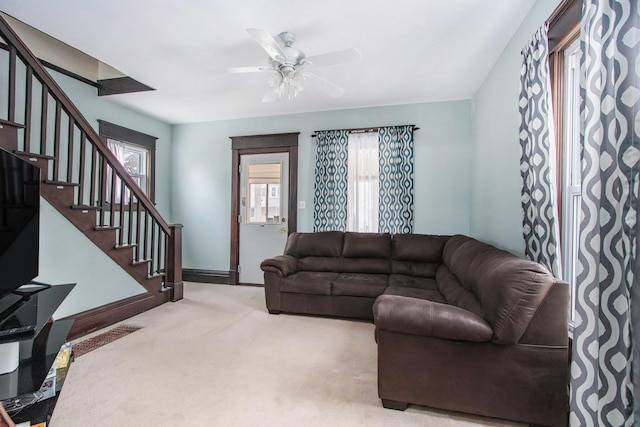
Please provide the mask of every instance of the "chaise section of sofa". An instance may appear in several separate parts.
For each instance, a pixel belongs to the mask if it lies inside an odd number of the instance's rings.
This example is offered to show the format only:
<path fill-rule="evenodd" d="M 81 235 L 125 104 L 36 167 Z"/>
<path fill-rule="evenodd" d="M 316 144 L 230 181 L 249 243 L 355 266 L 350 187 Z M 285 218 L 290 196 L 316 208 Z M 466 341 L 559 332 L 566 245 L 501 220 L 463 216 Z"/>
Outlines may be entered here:
<path fill-rule="evenodd" d="M 509 253 L 465 236 L 452 236 L 444 246 L 442 263 L 436 273 L 436 283 L 445 303 L 385 294 L 375 302 L 374 317 L 378 347 L 378 381 L 379 395 L 385 407 L 404 410 L 409 403 L 548 426 L 563 426 L 567 424 L 568 345 L 568 284 L 555 279 L 545 268 L 536 263 L 520 259 Z"/>

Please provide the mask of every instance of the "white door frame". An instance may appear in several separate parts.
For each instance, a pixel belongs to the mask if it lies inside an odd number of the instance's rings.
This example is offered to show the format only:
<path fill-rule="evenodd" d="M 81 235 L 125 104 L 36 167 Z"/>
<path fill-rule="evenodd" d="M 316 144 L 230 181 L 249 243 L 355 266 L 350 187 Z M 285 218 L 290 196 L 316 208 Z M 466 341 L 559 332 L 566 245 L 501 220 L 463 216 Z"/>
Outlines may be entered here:
<path fill-rule="evenodd" d="M 285 152 L 289 154 L 289 203 L 287 220 L 289 233 L 297 231 L 297 192 L 298 170 L 298 140 L 299 132 L 292 133 L 265 135 L 242 136 L 232 137 L 232 177 L 231 200 L 231 231 L 229 284 L 240 285 L 238 272 L 239 258 L 239 234 L 240 230 L 238 219 L 240 215 L 240 159 L 242 155 L 253 154 L 281 153 Z"/>

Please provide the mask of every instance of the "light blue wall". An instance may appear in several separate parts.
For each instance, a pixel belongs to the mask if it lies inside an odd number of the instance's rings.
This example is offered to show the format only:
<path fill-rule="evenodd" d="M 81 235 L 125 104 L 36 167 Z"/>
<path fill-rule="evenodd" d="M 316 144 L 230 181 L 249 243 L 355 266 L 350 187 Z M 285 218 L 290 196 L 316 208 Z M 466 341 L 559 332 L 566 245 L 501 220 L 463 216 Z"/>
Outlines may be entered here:
<path fill-rule="evenodd" d="M 316 130 L 354 128 L 406 124 L 414 124 L 420 128 L 415 134 L 415 223 L 414 232 L 434 234 L 470 233 L 471 167 L 472 163 L 471 120 L 470 100 L 360 109 L 177 125 L 173 126 L 172 145 L 173 174 L 172 187 L 172 219 L 185 225 L 183 237 L 183 266 L 187 268 L 229 270 L 231 175 L 231 136 L 299 132 L 299 152 L 298 201 L 306 201 L 306 209 L 298 211 L 298 231 L 313 231 L 313 181 L 315 154 L 315 141 L 310 135 Z"/>
<path fill-rule="evenodd" d="M 538 0 L 533 7 L 495 64 L 492 70 L 474 97 L 473 132 L 474 147 L 475 151 L 472 177 L 471 234 L 475 237 L 511 251 L 522 256 L 524 252 L 524 243 L 522 235 L 522 211 L 520 195 L 522 182 L 520 175 L 519 115 L 518 111 L 519 81 L 521 62 L 521 50 L 532 35 L 545 21 L 559 3 L 559 0 Z"/>
<path fill-rule="evenodd" d="M 39 276 L 35 279 L 41 282 L 53 284 L 77 283 L 77 285 L 54 314 L 54 318 L 61 318 L 112 302 L 146 292 L 143 288 L 71 223 L 46 201 L 41 198 L 40 222 L 40 245 Z"/>
<path fill-rule="evenodd" d="M 106 304 L 147 291 L 134 280 L 50 205 L 41 198 L 40 243 L 39 281 L 55 284 L 66 283 L 77 283 L 76 287 L 55 314 L 56 319 Z M 170 198 L 171 163 L 170 159 L 171 129 L 170 125 L 109 101 L 107 98 L 98 98 L 96 88 L 56 72 L 50 72 L 58 83 L 96 130 L 98 126 L 97 120 L 101 119 L 157 137 L 156 166 L 156 200 L 158 209 L 169 221 L 171 209 Z"/>

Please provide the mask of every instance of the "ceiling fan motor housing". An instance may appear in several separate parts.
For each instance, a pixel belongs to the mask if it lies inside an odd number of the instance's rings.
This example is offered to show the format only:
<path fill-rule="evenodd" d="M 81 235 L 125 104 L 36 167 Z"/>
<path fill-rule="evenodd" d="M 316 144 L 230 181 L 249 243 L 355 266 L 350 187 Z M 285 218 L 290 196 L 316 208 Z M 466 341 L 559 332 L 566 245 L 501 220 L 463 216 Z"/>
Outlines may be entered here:
<path fill-rule="evenodd" d="M 275 69 L 280 71 L 284 77 L 288 77 L 291 73 L 295 72 L 297 68 L 303 65 L 306 61 L 306 55 L 298 49 L 292 47 L 292 45 L 295 40 L 295 33 L 291 32 L 281 32 L 278 37 L 283 44 L 282 49 L 286 56 L 283 61 L 279 62 L 273 59 L 269 58 L 270 65 Z"/>

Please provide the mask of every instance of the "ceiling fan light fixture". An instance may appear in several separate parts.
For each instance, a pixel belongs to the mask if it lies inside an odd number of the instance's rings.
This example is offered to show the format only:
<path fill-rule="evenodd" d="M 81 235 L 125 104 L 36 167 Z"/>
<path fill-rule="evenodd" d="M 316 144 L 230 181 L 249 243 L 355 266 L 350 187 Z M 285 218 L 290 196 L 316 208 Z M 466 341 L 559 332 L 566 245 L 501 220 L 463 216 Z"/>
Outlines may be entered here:
<path fill-rule="evenodd" d="M 279 88 L 283 81 L 283 75 L 279 72 L 273 72 L 275 73 L 270 73 L 267 77 L 267 84 L 270 88 L 275 89 Z"/>

